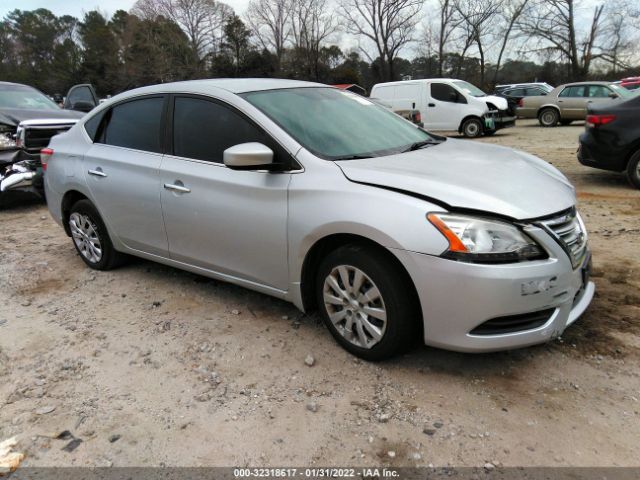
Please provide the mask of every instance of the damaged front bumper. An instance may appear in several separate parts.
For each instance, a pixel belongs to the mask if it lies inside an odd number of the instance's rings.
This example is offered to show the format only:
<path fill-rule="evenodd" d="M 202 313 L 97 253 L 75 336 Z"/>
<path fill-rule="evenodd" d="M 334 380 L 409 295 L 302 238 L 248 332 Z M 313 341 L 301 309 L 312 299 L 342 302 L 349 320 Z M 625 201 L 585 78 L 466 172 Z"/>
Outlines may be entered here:
<path fill-rule="evenodd" d="M 20 150 L 0 152 L 0 194 L 12 190 L 16 190 L 33 193 L 43 197 L 43 172 L 39 154 L 33 154 Z"/>

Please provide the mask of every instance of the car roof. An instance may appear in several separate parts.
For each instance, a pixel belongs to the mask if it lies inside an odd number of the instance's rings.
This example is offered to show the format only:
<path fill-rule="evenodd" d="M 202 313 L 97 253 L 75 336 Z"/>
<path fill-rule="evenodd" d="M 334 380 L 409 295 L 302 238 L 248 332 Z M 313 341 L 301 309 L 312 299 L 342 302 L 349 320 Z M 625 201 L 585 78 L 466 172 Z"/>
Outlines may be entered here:
<path fill-rule="evenodd" d="M 374 87 L 382 86 L 386 86 L 399 85 L 411 83 L 434 82 L 446 82 L 463 81 L 458 79 L 452 78 L 432 78 L 430 79 L 418 79 L 408 80 L 389 82 L 385 82 L 379 83 L 374 85 Z"/>
<path fill-rule="evenodd" d="M 584 85 L 610 85 L 614 82 L 604 81 L 584 81 L 582 82 L 574 82 L 561 85 L 559 87 L 579 86 Z"/>
<path fill-rule="evenodd" d="M 16 86 L 30 88 L 35 88 L 28 85 L 12 82 L 0 81 L 0 86 Z"/>
<path fill-rule="evenodd" d="M 239 79 L 225 78 L 223 79 L 207 79 L 184 81 L 160 84 L 134 89 L 123 93 L 130 94 L 169 93 L 173 92 L 188 93 L 198 93 L 205 94 L 214 92 L 220 89 L 237 94 L 256 91 L 261 91 L 292 88 L 315 87 L 320 87 L 333 88 L 328 85 L 317 83 L 293 80 L 256 78 L 245 78 Z"/>

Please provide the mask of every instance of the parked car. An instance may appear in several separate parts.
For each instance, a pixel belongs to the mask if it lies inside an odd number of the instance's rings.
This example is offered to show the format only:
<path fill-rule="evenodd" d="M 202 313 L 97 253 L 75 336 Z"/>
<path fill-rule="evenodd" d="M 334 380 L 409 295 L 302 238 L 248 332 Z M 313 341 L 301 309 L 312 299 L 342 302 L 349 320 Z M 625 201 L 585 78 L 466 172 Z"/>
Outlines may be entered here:
<path fill-rule="evenodd" d="M 518 106 L 522 106 L 522 100 L 527 97 L 534 96 L 543 96 L 549 93 L 554 88 L 545 86 L 547 84 L 542 84 L 540 85 L 520 85 L 502 89 L 500 90 L 496 89 L 494 95 L 506 98 L 509 106 L 508 110 L 514 116 L 517 112 Z"/>
<path fill-rule="evenodd" d="M 380 99 L 370 97 L 369 100 L 378 105 L 383 107 L 421 127 L 424 127 L 421 117 L 420 111 L 415 109 L 409 110 L 394 110 L 392 104 Z"/>
<path fill-rule="evenodd" d="M 146 87 L 121 94 L 103 104 L 67 132 L 54 138 L 43 154 L 48 205 L 53 218 L 64 228 L 85 264 L 96 270 L 115 268 L 126 253 L 246 287 L 292 302 L 304 312 L 317 307 L 331 333 L 345 349 L 368 360 L 390 357 L 420 338 L 429 345 L 470 352 L 510 349 L 555 339 L 585 311 L 594 294 L 594 284 L 589 281 L 590 255 L 584 225 L 577 212 L 575 190 L 556 168 L 532 155 L 502 147 L 434 136 L 363 97 L 320 84 L 276 79 L 229 79 L 183 82 Z"/>
<path fill-rule="evenodd" d="M 538 87 L 550 92 L 554 87 L 549 84 L 545 82 L 529 82 L 527 83 L 508 84 L 496 85 L 495 92 L 498 93 L 504 90 L 515 88 Z"/>
<path fill-rule="evenodd" d="M 372 89 L 370 96 L 391 104 L 394 110 L 416 110 L 420 112 L 425 129 L 432 131 L 457 131 L 469 138 L 494 134 L 497 130 L 515 125 L 515 117 L 507 112 L 508 104 L 504 98 L 488 95 L 468 82 L 452 79 L 424 79 L 376 84 Z"/>
<path fill-rule="evenodd" d="M 622 102 L 613 102 L 603 105 L 589 105 L 585 131 L 580 137 L 580 146 L 578 152 L 578 160 L 584 165 L 596 168 L 626 173 L 631 184 L 640 189 L 640 121 L 640 96 L 635 96 L 629 100 Z"/>
<path fill-rule="evenodd" d="M 29 86 L 6 82 L 0 82 L 0 195 L 10 190 L 20 190 L 34 193 L 39 195 L 43 195 L 42 171 L 40 160 L 40 150 L 48 144 L 51 137 L 67 130 L 86 112 L 89 104 L 86 96 L 94 93 L 92 87 L 85 85 L 73 87 L 67 96 L 67 110 L 62 109 L 52 100 L 39 91 Z"/>
<path fill-rule="evenodd" d="M 558 124 L 567 125 L 577 120 L 584 120 L 587 114 L 587 108 L 589 104 L 605 103 L 614 99 L 629 98 L 633 95 L 627 90 L 609 82 L 592 82 L 582 82 L 567 84 L 559 86 L 544 96 L 525 97 L 517 110 L 517 115 L 526 118 L 537 118 L 543 127 L 553 127 Z"/>
<path fill-rule="evenodd" d="M 630 77 L 622 80 L 620 83 L 621 86 L 629 90 L 635 91 L 639 89 L 640 89 L 640 77 Z"/>

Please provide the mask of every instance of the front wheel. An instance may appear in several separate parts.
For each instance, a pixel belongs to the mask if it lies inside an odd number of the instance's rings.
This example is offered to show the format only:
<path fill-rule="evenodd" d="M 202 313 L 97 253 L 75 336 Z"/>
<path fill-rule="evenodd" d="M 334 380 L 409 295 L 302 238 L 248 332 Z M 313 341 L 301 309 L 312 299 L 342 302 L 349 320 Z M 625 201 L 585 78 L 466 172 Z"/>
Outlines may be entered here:
<path fill-rule="evenodd" d="M 94 205 L 87 199 L 77 201 L 71 208 L 68 219 L 69 230 L 76 249 L 82 259 L 90 268 L 98 270 L 109 270 L 121 264 L 124 259 L 125 255 L 115 250 L 107 231 L 106 227 Z"/>
<path fill-rule="evenodd" d="M 465 121 L 462 126 L 462 132 L 465 137 L 470 138 L 476 138 L 480 136 L 483 132 L 483 128 L 482 123 L 478 118 L 472 118 Z"/>
<path fill-rule="evenodd" d="M 636 188 L 640 189 L 640 150 L 631 157 L 627 166 L 627 176 L 630 183 Z"/>
<path fill-rule="evenodd" d="M 356 245 L 348 245 L 333 251 L 321 263 L 316 280 L 316 299 L 324 321 L 334 337 L 347 351 L 366 360 L 375 361 L 392 357 L 411 346 L 416 337 L 415 333 L 420 319 L 413 289 L 405 272 L 386 252 L 374 248 Z"/>

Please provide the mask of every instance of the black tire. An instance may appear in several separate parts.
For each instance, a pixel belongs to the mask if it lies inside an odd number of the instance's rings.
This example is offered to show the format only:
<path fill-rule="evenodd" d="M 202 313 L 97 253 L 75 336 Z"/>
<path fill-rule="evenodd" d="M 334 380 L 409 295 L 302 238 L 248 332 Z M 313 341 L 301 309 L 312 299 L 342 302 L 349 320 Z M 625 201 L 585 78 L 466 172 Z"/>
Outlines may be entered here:
<path fill-rule="evenodd" d="M 560 120 L 560 115 L 557 109 L 553 108 L 546 108 L 539 112 L 538 118 L 540 125 L 544 127 L 555 127 Z"/>
<path fill-rule="evenodd" d="M 568 126 L 572 124 L 573 120 L 561 120 L 560 123 L 563 126 Z"/>
<path fill-rule="evenodd" d="M 627 177 L 632 186 L 640 189 L 640 151 L 633 154 L 628 163 L 627 168 Z"/>
<path fill-rule="evenodd" d="M 479 119 L 475 118 L 471 118 L 464 121 L 462 125 L 461 130 L 463 134 L 467 138 L 476 138 L 482 135 L 484 130 L 482 123 Z"/>
<path fill-rule="evenodd" d="M 127 256 L 115 250 L 107 231 L 106 227 L 94 205 L 86 198 L 75 203 L 70 209 L 68 218 L 66 220 L 72 233 L 72 240 L 77 252 L 86 265 L 93 269 L 105 271 L 115 268 L 123 263 Z M 101 248 L 101 254 L 99 259 L 92 261 L 77 244 L 76 237 L 73 233 L 74 229 L 72 222 L 75 219 L 74 214 L 82 216 L 89 222 L 88 227 L 90 227 L 95 234 Z"/>
<path fill-rule="evenodd" d="M 484 132 L 484 136 L 489 137 L 489 136 L 493 136 L 497 131 L 498 130 L 487 130 Z"/>
<path fill-rule="evenodd" d="M 326 256 L 321 263 L 318 270 L 315 283 L 317 304 L 324 322 L 338 343 L 352 354 L 369 361 L 380 361 L 394 356 L 410 348 L 419 337 L 421 317 L 418 300 L 408 275 L 389 253 L 374 247 L 358 245 L 346 245 L 335 250 Z M 326 307 L 324 297 L 325 281 L 338 266 L 354 267 L 364 273 L 373 283 L 380 293 L 380 302 L 386 312 L 386 324 L 381 337 L 375 344 L 367 348 L 354 344 L 337 330 L 347 325 L 336 327 L 330 318 L 328 308 L 349 309 L 349 304 L 345 302 L 346 306 Z M 367 291 L 372 285 L 365 280 L 359 291 Z M 354 328 L 344 332 L 358 331 L 354 323 Z M 379 321 L 369 316 L 372 322 Z M 353 315 L 354 321 L 357 315 Z"/>

